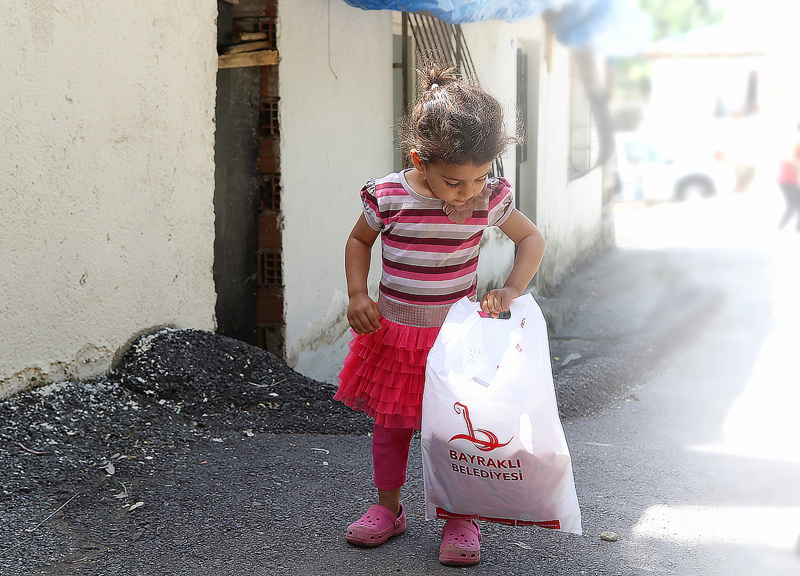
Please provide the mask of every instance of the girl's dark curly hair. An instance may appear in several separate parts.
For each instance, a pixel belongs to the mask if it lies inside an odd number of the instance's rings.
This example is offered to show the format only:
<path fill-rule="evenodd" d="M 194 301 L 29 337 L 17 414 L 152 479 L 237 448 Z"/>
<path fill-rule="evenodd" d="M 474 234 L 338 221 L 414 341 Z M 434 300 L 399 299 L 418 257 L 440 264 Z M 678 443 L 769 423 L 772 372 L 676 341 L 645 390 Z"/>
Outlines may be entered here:
<path fill-rule="evenodd" d="M 493 161 L 511 144 L 519 143 L 520 139 L 506 132 L 503 109 L 500 103 L 477 84 L 464 79 L 454 68 L 438 61 L 427 61 L 419 72 L 421 93 L 400 129 L 404 153 L 408 155 L 413 148 L 417 151 L 421 160 L 428 162 L 443 161 L 449 163 L 482 165 Z"/>

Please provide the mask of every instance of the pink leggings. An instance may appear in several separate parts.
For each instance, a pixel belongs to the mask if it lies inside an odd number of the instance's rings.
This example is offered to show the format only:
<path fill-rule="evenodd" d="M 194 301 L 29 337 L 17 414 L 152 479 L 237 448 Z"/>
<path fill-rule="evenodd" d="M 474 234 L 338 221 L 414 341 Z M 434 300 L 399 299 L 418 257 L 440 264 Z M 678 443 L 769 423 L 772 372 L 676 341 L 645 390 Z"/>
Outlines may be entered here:
<path fill-rule="evenodd" d="M 414 432 L 414 428 L 386 428 L 375 423 L 373 433 L 373 445 L 372 449 L 374 470 L 374 484 L 380 490 L 394 490 L 402 487 L 406 481 L 406 474 L 410 442 Z"/>

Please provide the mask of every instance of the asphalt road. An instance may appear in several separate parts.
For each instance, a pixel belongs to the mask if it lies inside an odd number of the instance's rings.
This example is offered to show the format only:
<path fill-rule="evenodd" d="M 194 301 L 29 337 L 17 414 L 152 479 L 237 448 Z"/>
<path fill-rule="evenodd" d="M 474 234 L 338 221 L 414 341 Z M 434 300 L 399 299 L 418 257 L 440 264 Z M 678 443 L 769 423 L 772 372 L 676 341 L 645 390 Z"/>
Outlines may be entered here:
<path fill-rule="evenodd" d="M 672 360 L 637 389 L 634 399 L 599 417 L 568 424 L 573 439 L 573 456 L 581 463 L 582 489 L 617 522 L 624 565 L 641 574 L 800 574 L 800 521 L 800 423 L 800 377 L 797 373 L 800 312 L 800 233 L 775 231 L 780 209 L 777 192 L 764 183 L 745 195 L 619 214 L 617 238 L 623 251 L 647 250 L 658 256 L 673 255 L 680 258 L 685 281 L 716 290 L 721 302 L 718 315 Z"/>
<path fill-rule="evenodd" d="M 800 553 L 794 548 L 800 535 L 800 424 L 800 379 L 795 372 L 800 345 L 796 328 L 800 319 L 800 235 L 774 230 L 781 209 L 771 187 L 762 187 L 743 195 L 617 213 L 619 249 L 600 258 L 571 278 L 561 295 L 585 295 L 586 308 L 576 301 L 576 315 L 562 330 L 571 336 L 553 346 L 562 357 L 578 349 L 576 375 L 608 357 L 621 358 L 627 368 L 611 372 L 635 383 L 634 391 L 596 414 L 565 421 L 583 515 L 583 537 L 537 529 L 515 529 L 484 525 L 483 560 L 473 574 L 778 575 L 800 574 Z M 327 572 L 338 574 L 444 574 L 452 570 L 436 563 L 438 525 L 421 520 L 422 486 L 415 461 L 405 502 L 410 515 L 408 533 L 375 551 L 345 547 L 336 532 L 320 534 L 317 546 L 309 539 L 295 550 L 305 565 L 276 557 L 277 573 L 313 574 Z M 366 441 L 355 453 L 333 440 L 316 459 L 329 462 L 323 473 L 341 485 L 321 497 L 342 525 L 357 515 L 352 510 L 369 504 L 369 480 L 352 474 L 365 465 Z M 599 534 L 607 529 L 620 534 L 617 542 L 601 542 Z M 636 335 L 634 342 L 617 331 L 626 327 Z M 665 342 L 664 333 L 678 341 Z"/>
<path fill-rule="evenodd" d="M 424 521 L 419 439 L 414 439 L 404 501 L 408 517 L 407 532 L 375 550 L 352 547 L 344 541 L 344 528 L 372 503 L 370 437 L 223 433 L 175 461 L 153 463 L 150 473 L 136 480 L 136 497 L 146 504 L 130 514 L 138 523 L 126 522 L 124 515 L 68 516 L 47 522 L 22 545 L 42 549 L 62 538 L 82 551 L 68 564 L 55 562 L 36 574 L 211 575 L 436 575 L 462 570 L 471 574 L 624 575 L 779 575 L 800 573 L 800 555 L 793 549 L 800 532 L 800 424 L 800 380 L 795 373 L 800 315 L 800 235 L 773 230 L 779 214 L 777 192 L 765 187 L 740 196 L 617 212 L 618 247 L 581 268 L 565 282 L 557 297 L 572 304 L 574 315 L 552 337 L 552 351 L 562 394 L 587 399 L 564 421 L 583 518 L 584 535 L 483 524 L 483 560 L 466 570 L 441 566 L 437 559 L 441 523 Z M 109 537 L 92 549 L 79 537 L 88 524 L 108 526 Z M 617 542 L 601 541 L 600 532 L 610 530 L 620 535 Z"/>

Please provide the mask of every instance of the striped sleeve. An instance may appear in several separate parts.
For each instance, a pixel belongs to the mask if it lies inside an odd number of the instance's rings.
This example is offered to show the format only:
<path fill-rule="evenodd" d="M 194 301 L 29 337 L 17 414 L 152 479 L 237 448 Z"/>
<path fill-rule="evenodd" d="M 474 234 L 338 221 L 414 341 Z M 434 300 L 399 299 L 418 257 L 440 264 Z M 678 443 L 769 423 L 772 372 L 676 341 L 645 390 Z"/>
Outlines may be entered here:
<path fill-rule="evenodd" d="M 501 177 L 492 186 L 493 190 L 489 202 L 488 226 L 501 226 L 511 214 L 514 208 L 514 193 L 509 183 L 506 179 Z"/>
<path fill-rule="evenodd" d="M 375 179 L 369 179 L 361 191 L 360 195 L 362 202 L 362 208 L 367 224 L 374 230 L 379 232 L 383 229 L 384 225 L 383 219 L 381 218 L 376 191 L 376 184 Z"/>

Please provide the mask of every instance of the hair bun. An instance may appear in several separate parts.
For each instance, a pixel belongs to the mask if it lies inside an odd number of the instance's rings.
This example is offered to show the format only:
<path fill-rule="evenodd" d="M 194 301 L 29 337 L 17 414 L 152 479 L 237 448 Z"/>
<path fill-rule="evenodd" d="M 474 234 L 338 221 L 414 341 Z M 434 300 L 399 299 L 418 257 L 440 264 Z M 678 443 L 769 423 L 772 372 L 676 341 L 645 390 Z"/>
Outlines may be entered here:
<path fill-rule="evenodd" d="M 478 81 L 466 78 L 450 65 L 439 61 L 423 60 L 423 66 L 418 70 L 420 94 L 404 119 L 401 132 L 404 153 L 408 155 L 413 150 L 417 152 L 420 159 L 426 162 L 442 161 L 446 163 L 484 165 L 496 159 L 508 145 L 521 142 L 516 137 L 507 133 L 504 124 L 503 108 L 499 101 L 481 88 Z"/>
<path fill-rule="evenodd" d="M 418 70 L 422 91 L 432 90 L 435 88 L 442 88 L 448 85 L 459 81 L 460 76 L 457 70 L 452 66 L 441 61 L 433 60 L 425 61 L 423 68 Z"/>

